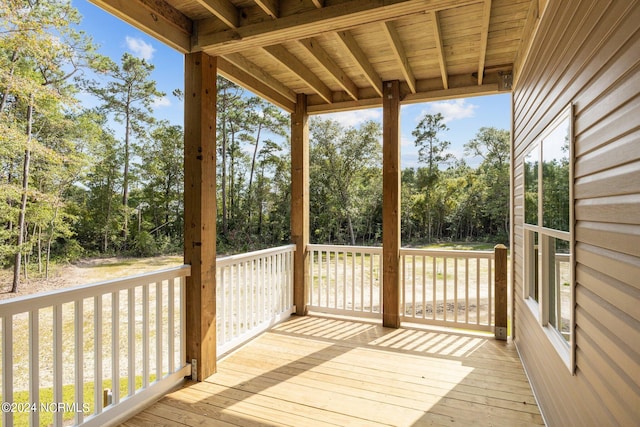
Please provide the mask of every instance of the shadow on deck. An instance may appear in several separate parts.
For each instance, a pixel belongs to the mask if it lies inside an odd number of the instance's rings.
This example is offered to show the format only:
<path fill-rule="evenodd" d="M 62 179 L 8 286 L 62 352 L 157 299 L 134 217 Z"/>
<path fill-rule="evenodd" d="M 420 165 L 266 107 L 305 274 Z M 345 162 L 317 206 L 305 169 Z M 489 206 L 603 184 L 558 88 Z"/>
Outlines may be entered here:
<path fill-rule="evenodd" d="M 218 372 L 201 383 L 189 382 L 181 389 L 169 394 L 123 424 L 128 426 L 155 425 L 237 425 L 241 426 L 288 425 L 294 426 L 325 425 L 386 425 L 403 426 L 426 425 L 543 425 L 542 418 L 513 343 L 498 341 L 489 335 L 408 327 L 389 329 L 374 323 L 313 316 L 292 318 L 260 336 L 219 362 Z"/>

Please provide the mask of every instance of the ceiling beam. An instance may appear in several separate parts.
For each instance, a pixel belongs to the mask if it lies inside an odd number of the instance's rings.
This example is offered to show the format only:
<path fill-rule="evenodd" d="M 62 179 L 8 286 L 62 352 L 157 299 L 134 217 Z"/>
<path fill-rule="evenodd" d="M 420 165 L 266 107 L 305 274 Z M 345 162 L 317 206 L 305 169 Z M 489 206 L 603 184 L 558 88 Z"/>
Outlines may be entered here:
<path fill-rule="evenodd" d="M 466 86 L 458 86 L 450 83 L 450 87 L 447 89 L 437 89 L 420 91 L 414 94 L 408 94 L 403 98 L 402 103 L 404 105 L 418 103 L 429 102 L 467 97 L 490 95 L 501 93 L 499 85 L 497 82 L 488 83 L 486 82 L 481 86 L 479 86 L 473 82 Z"/>
<path fill-rule="evenodd" d="M 431 10 L 443 10 L 478 3 L 479 0 L 352 0 L 347 2 L 310 10 L 272 20 L 244 25 L 234 29 L 216 30 L 209 29 L 197 34 L 194 41 L 194 50 L 203 50 L 214 56 L 237 52 L 247 49 L 279 44 L 289 41 L 315 37 L 330 31 L 342 31 L 366 24 L 376 23 L 427 12 Z"/>
<path fill-rule="evenodd" d="M 335 33 L 336 39 L 340 41 L 345 48 L 345 52 L 347 52 L 361 72 L 381 98 L 383 93 L 382 88 L 382 80 L 374 69 L 367 57 L 356 41 L 352 34 L 348 31 L 343 31 Z"/>
<path fill-rule="evenodd" d="M 269 46 L 262 48 L 270 55 L 295 74 L 302 80 L 327 103 L 332 103 L 332 90 L 327 86 L 296 57 L 280 44 L 275 46 Z"/>
<path fill-rule="evenodd" d="M 498 73 L 486 73 L 485 80 L 482 86 L 478 86 L 475 78 L 468 74 L 449 76 L 449 89 L 442 89 L 441 77 L 417 81 L 417 92 L 413 95 L 406 84 L 401 84 L 402 105 L 434 101 L 495 94 L 501 93 L 498 82 Z M 382 107 L 382 99 L 375 91 L 367 89 L 367 91 L 361 90 L 361 98 L 355 101 L 347 98 L 341 92 L 340 96 L 334 96 L 333 104 L 325 104 L 318 96 L 314 95 L 309 98 L 308 110 L 309 114 L 318 114 Z"/>
<path fill-rule="evenodd" d="M 244 57 L 240 54 L 236 53 L 227 55 L 224 58 L 237 67 L 249 74 L 254 76 L 257 79 L 266 85 L 271 87 L 291 102 L 296 102 L 296 94 L 277 79 L 267 73 L 261 68 Z"/>
<path fill-rule="evenodd" d="M 260 81 L 252 75 L 246 72 L 225 59 L 226 58 L 218 57 L 218 73 L 229 80 L 247 89 L 269 101 L 290 113 L 294 111 L 295 107 L 295 103 L 288 99 L 268 85 Z"/>
<path fill-rule="evenodd" d="M 439 63 L 443 85 L 443 89 L 448 89 L 448 74 L 444 49 L 440 24 L 438 13 L 437 11 L 431 11 L 431 17 L 433 24 L 434 34 Z"/>
<path fill-rule="evenodd" d="M 483 10 L 481 30 L 480 36 L 481 36 L 479 57 L 478 74 L 478 85 L 482 85 L 484 74 L 484 68 L 485 64 L 487 47 L 488 39 L 488 35 L 491 12 L 491 7 L 492 3 L 491 0 L 485 0 Z"/>
<path fill-rule="evenodd" d="M 235 29 L 239 27 L 240 17 L 238 9 L 228 0 L 196 0 L 196 1 L 228 26 Z"/>
<path fill-rule="evenodd" d="M 279 16 L 279 5 L 278 0 L 254 0 L 257 5 L 268 15 L 273 19 L 277 19 Z"/>
<path fill-rule="evenodd" d="M 312 0 L 312 2 L 316 8 L 323 8 L 324 6 L 325 0 Z"/>
<path fill-rule="evenodd" d="M 389 43 L 391 49 L 400 66 L 400 69 L 412 93 L 416 93 L 416 79 L 410 65 L 402 43 L 394 24 L 391 22 L 386 22 L 381 25 L 385 35 Z"/>
<path fill-rule="evenodd" d="M 298 41 L 303 48 L 314 57 L 319 65 L 327 71 L 352 99 L 358 99 L 358 88 L 348 75 L 333 60 L 325 50 L 321 47 L 316 39 L 311 38 Z"/>
<path fill-rule="evenodd" d="M 191 51 L 191 34 L 193 30 L 192 21 L 163 0 L 90 0 L 94 4 L 135 27 L 149 34 L 182 53 L 187 53 Z"/>

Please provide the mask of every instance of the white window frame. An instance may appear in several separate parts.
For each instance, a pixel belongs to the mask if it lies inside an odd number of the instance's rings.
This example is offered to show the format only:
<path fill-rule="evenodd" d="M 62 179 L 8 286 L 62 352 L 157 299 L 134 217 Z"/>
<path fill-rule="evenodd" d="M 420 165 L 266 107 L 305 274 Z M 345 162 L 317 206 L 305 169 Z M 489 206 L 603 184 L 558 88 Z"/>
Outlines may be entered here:
<path fill-rule="evenodd" d="M 571 374 L 575 374 L 575 241 L 574 232 L 575 228 L 574 209 L 574 148 L 573 105 L 569 104 L 545 129 L 536 139 L 531 148 L 525 152 L 522 158 L 523 168 L 526 157 L 537 150 L 538 162 L 538 200 L 537 225 L 524 223 L 524 276 L 523 296 L 525 303 L 532 312 L 545 334 L 564 362 Z M 569 120 L 569 232 L 543 227 L 544 193 L 542 166 L 544 160 L 543 141 L 560 126 Z M 569 242 L 570 252 L 569 256 L 570 292 L 570 329 L 568 342 L 557 328 L 549 323 L 549 295 L 550 285 L 549 274 L 550 268 L 548 264 L 550 259 L 546 254 L 549 250 L 553 238 Z M 534 233 L 538 233 L 538 244 L 542 252 L 537 266 L 538 286 L 538 302 L 530 296 L 532 283 L 536 277 L 535 267 L 537 254 L 534 248 Z M 560 301 L 556 301 L 556 322 L 559 323 L 561 306 Z M 556 287 L 561 286 L 556 278 Z M 558 300 L 560 293 L 558 289 L 556 293 Z M 522 186 L 526 191 L 526 182 Z"/>

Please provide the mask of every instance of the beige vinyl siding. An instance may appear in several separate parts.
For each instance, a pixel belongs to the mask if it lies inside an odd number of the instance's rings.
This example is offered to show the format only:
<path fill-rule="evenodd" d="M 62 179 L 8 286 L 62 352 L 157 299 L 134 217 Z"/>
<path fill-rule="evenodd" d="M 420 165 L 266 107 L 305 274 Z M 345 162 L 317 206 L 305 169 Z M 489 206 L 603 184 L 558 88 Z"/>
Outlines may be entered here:
<path fill-rule="evenodd" d="M 513 246 L 515 298 L 515 326 L 516 342 L 547 423 L 551 426 L 578 425 L 638 425 L 640 419 L 640 69 L 640 2 L 631 0 L 605 1 L 573 0 L 549 3 L 542 17 L 527 63 L 523 67 L 513 94 L 514 170 L 514 233 Z M 523 298 L 523 219 L 523 155 L 535 142 L 540 134 L 569 103 L 574 103 L 575 295 L 575 316 L 576 358 L 575 375 L 571 375 Z"/>

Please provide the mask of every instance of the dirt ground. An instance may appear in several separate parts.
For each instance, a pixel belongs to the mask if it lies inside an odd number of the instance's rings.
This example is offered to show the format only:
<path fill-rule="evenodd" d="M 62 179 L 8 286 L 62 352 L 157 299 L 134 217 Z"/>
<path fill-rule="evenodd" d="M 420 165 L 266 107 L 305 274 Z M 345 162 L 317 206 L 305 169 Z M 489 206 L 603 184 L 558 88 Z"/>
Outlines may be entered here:
<path fill-rule="evenodd" d="M 182 255 L 178 256 L 163 256 L 148 258 L 123 258 L 119 257 L 86 259 L 71 264 L 55 266 L 48 280 L 32 277 L 27 280 L 22 279 L 17 293 L 10 293 L 13 271 L 9 269 L 0 270 L 0 300 L 10 298 L 55 290 L 70 287 L 104 281 L 116 278 L 141 274 L 146 272 L 155 271 L 177 266 L 182 264 Z"/>

